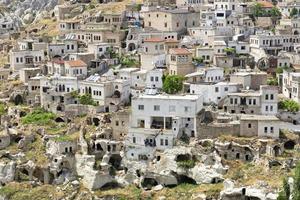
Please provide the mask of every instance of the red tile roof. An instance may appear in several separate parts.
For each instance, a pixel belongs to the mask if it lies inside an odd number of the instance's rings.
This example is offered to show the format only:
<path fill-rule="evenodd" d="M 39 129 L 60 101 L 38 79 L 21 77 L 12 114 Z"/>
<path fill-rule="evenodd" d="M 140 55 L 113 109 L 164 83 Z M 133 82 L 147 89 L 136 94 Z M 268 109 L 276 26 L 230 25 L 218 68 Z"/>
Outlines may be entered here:
<path fill-rule="evenodd" d="M 170 54 L 183 55 L 191 54 L 191 53 L 188 49 L 184 48 L 172 48 L 174 49 L 170 49 Z"/>
<path fill-rule="evenodd" d="M 264 8 L 273 8 L 274 6 L 271 2 L 265 1 L 257 1 L 258 5 L 259 4 Z"/>
<path fill-rule="evenodd" d="M 86 63 L 81 60 L 71 60 L 69 61 L 65 61 L 65 63 L 69 65 L 71 67 L 85 67 L 88 65 Z"/>

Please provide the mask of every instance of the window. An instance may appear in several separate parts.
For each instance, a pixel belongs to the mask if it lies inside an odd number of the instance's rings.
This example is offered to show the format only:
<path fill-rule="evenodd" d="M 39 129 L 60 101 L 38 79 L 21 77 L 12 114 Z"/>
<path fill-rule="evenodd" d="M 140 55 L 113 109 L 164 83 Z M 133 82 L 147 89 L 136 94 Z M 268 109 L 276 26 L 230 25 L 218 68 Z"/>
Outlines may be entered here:
<path fill-rule="evenodd" d="M 252 126 L 252 124 L 250 122 L 248 125 L 248 128 L 251 128 Z"/>
<path fill-rule="evenodd" d="M 265 96 L 265 100 L 268 100 L 269 99 L 269 95 L 267 93 Z"/>
<path fill-rule="evenodd" d="M 224 91 L 228 91 L 228 87 L 226 87 L 225 86 Z"/>
<path fill-rule="evenodd" d="M 167 23 L 164 23 L 164 27 L 167 27 Z"/>
<path fill-rule="evenodd" d="M 133 137 L 133 143 L 136 143 L 136 137 Z"/>
<path fill-rule="evenodd" d="M 159 111 L 160 110 L 160 106 L 158 105 L 154 105 L 154 111 Z"/>
<path fill-rule="evenodd" d="M 159 77 L 155 77 L 155 81 L 158 82 L 159 81 Z"/>
<path fill-rule="evenodd" d="M 250 106 L 252 103 L 252 99 L 249 99 L 248 102 Z"/>
<path fill-rule="evenodd" d="M 150 79 L 152 81 L 154 81 L 154 77 L 151 76 Z"/>
<path fill-rule="evenodd" d="M 230 104 L 233 104 L 233 98 L 230 98 Z"/>
<path fill-rule="evenodd" d="M 270 127 L 270 133 L 274 133 L 274 127 Z"/>
<path fill-rule="evenodd" d="M 256 105 L 256 99 L 253 99 L 253 105 Z"/>
<path fill-rule="evenodd" d="M 115 125 L 118 126 L 119 126 L 119 121 L 117 121 L 119 120 L 115 121 Z"/>
<path fill-rule="evenodd" d="M 168 141 L 169 140 L 165 139 L 165 145 L 168 146 Z"/>
<path fill-rule="evenodd" d="M 270 99 L 273 100 L 274 99 L 274 95 L 272 94 L 270 94 Z"/>
<path fill-rule="evenodd" d="M 219 92 L 219 88 L 217 87 L 215 87 L 215 92 Z"/>
<path fill-rule="evenodd" d="M 164 143 L 163 139 L 160 139 L 160 145 L 163 146 L 163 141 Z"/>
<path fill-rule="evenodd" d="M 265 109 L 265 111 L 268 111 L 268 106 L 266 106 Z"/>
<path fill-rule="evenodd" d="M 236 97 L 234 101 L 235 103 L 236 105 L 237 103 L 237 99 Z"/>
<path fill-rule="evenodd" d="M 264 127 L 264 133 L 267 133 L 268 131 L 268 127 Z"/>
<path fill-rule="evenodd" d="M 185 105 L 184 110 L 185 112 L 189 112 L 190 111 L 190 107 L 186 106 Z"/>
<path fill-rule="evenodd" d="M 138 110 L 144 110 L 144 105 L 138 105 Z"/>
<path fill-rule="evenodd" d="M 270 111 L 273 111 L 273 106 L 270 106 Z"/>

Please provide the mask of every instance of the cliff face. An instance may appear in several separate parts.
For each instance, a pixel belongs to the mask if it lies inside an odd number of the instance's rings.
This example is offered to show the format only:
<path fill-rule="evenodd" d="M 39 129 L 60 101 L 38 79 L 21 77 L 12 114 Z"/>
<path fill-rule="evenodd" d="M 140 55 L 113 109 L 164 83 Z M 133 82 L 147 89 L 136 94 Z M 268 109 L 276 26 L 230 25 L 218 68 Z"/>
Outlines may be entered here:
<path fill-rule="evenodd" d="M 0 0 L 0 7 L 2 4 L 2 13 L 0 10 L 1 17 L 8 17 L 14 20 L 15 24 L 24 24 L 24 25 L 32 23 L 37 17 L 39 17 L 46 12 L 51 12 L 58 3 L 58 0 Z"/>

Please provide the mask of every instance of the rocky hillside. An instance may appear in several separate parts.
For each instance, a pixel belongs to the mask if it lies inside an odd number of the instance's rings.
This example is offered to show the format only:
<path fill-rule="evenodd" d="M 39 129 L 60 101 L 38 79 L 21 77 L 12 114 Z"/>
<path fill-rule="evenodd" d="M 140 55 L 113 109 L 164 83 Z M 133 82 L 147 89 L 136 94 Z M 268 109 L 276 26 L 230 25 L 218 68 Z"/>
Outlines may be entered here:
<path fill-rule="evenodd" d="M 58 4 L 58 0 L 0 0 L 0 6 L 1 4 L 3 8 L 10 8 L 8 9 L 2 9 L 3 11 L 2 16 L 8 17 L 8 16 L 18 21 L 16 24 L 20 23 L 24 25 L 32 23 L 35 19 L 39 18 L 46 13 L 44 12 L 53 10 L 56 5 Z"/>

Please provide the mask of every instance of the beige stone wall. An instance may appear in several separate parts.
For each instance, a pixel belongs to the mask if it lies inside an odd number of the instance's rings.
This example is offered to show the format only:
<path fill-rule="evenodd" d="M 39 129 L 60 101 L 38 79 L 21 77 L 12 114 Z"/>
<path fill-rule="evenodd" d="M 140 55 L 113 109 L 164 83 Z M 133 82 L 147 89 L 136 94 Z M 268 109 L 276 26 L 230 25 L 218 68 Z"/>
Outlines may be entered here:
<path fill-rule="evenodd" d="M 197 129 L 197 136 L 199 139 L 216 138 L 220 136 L 221 135 L 233 135 L 238 136 L 240 131 L 240 125 L 238 124 L 217 124 L 219 125 L 213 124 L 207 124 L 209 125 L 202 124 L 198 124 L 196 125 Z"/>
<path fill-rule="evenodd" d="M 249 137 L 253 136 L 257 136 L 258 134 L 258 125 L 257 121 L 253 120 L 241 120 L 240 123 L 240 135 L 243 136 Z M 250 123 L 251 124 L 250 126 L 252 127 L 249 127 L 249 125 Z"/>

